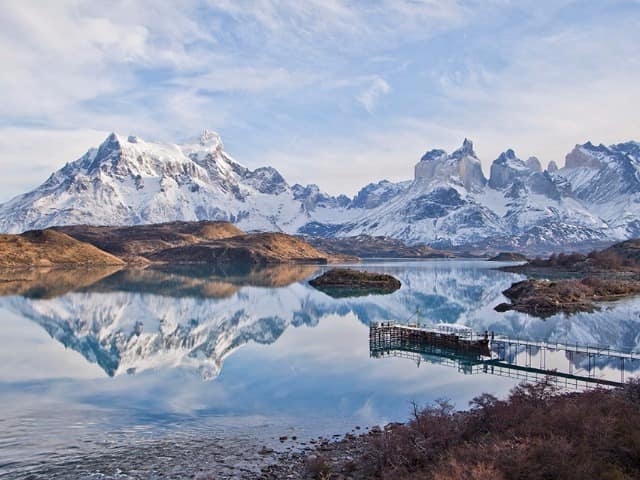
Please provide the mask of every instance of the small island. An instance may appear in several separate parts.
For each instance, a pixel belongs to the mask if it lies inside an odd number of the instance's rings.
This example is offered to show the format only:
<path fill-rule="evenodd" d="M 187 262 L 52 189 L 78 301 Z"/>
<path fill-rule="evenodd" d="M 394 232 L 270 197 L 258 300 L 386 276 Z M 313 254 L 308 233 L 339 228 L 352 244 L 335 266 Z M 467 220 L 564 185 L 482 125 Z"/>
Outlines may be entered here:
<path fill-rule="evenodd" d="M 386 294 L 393 293 L 401 287 L 401 281 L 390 275 L 343 268 L 335 268 L 324 273 L 318 277 L 311 280 L 309 284 L 315 288 L 335 298 L 355 296 L 362 296 L 372 294 Z"/>
<path fill-rule="evenodd" d="M 502 262 L 525 262 L 529 259 L 524 255 L 520 253 L 514 252 L 501 252 L 493 257 L 489 258 L 489 261 Z"/>
<path fill-rule="evenodd" d="M 617 300 L 632 295 L 640 293 L 640 281 L 586 277 L 582 279 L 565 279 L 554 281 L 530 279 L 515 283 L 502 293 L 512 302 L 500 304 L 494 308 L 499 312 L 513 310 L 545 318 L 558 313 L 565 313 L 590 312 L 597 309 L 596 302 Z"/>
<path fill-rule="evenodd" d="M 553 254 L 547 259 L 536 258 L 520 265 L 500 267 L 499 270 L 527 275 L 532 278 L 514 283 L 502 293 L 512 302 L 498 304 L 494 309 L 499 312 L 513 310 L 543 318 L 559 313 L 573 314 L 579 312 L 590 312 L 598 309 L 597 302 L 612 301 L 640 294 L 640 239 L 633 239 L 615 244 L 606 249 L 585 254 L 576 253 L 564 254 Z"/>

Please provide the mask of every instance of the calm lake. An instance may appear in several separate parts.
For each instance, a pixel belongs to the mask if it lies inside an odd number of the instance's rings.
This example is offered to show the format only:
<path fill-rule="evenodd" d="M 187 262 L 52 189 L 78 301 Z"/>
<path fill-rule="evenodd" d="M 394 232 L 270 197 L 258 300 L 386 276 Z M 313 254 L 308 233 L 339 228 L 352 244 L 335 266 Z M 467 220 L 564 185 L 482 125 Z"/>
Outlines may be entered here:
<path fill-rule="evenodd" d="M 108 271 L 92 270 L 30 274 L 4 288 L 0 303 L 0 475 L 9 478 L 50 478 L 54 472 L 74 467 L 81 478 L 138 478 L 125 473 L 104 475 L 80 460 L 98 455 L 123 454 L 135 447 L 151 448 L 155 441 L 186 451 L 199 441 L 218 439 L 278 447 L 280 435 L 305 439 L 408 419 L 412 402 L 422 404 L 446 397 L 462 410 L 474 396 L 487 391 L 503 398 L 519 380 L 470 369 L 429 356 L 371 358 L 369 350 L 369 324 L 382 321 L 466 324 L 474 329 L 526 340 L 603 345 L 629 351 L 640 345 L 640 300 L 634 299 L 603 305 L 599 311 L 571 316 L 559 315 L 543 320 L 515 312 L 497 313 L 492 308 L 505 300 L 501 292 L 522 276 L 497 271 L 495 262 L 455 260 L 366 262 L 353 268 L 389 273 L 400 279 L 403 287 L 394 294 L 335 299 L 310 287 L 306 281 L 326 268 L 313 266 L 279 266 L 250 271 L 222 271 L 201 267 Z M 595 376 L 619 378 L 615 363 L 599 363 Z M 639 367 L 630 361 L 625 368 L 632 375 Z M 577 359 L 570 368 L 586 368 Z M 159 461 L 157 453 L 145 463 Z"/>

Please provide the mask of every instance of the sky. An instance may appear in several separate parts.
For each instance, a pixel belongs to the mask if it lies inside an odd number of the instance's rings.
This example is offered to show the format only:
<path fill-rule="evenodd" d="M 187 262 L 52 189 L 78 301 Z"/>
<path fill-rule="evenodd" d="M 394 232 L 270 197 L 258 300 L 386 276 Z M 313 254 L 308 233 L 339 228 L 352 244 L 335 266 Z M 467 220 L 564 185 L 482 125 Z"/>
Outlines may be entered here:
<path fill-rule="evenodd" d="M 486 174 L 499 153 L 512 147 L 522 159 L 535 154 L 545 166 L 551 159 L 563 165 L 565 156 L 578 142 L 611 143 L 640 139 L 640 0 L 355 0 L 216 0 L 115 0 L 108 2 L 76 0 L 2 0 L 0 6 L 0 203 L 39 184 L 53 171 L 101 143 L 110 131 L 151 140 L 178 142 L 208 128 L 221 134 L 227 152 L 249 168 L 274 165 L 290 183 L 315 183 L 328 193 L 354 195 L 363 185 L 385 178 L 394 181 L 412 178 L 413 166 L 424 152 L 433 148 L 456 149 L 466 137 L 472 139 Z"/>

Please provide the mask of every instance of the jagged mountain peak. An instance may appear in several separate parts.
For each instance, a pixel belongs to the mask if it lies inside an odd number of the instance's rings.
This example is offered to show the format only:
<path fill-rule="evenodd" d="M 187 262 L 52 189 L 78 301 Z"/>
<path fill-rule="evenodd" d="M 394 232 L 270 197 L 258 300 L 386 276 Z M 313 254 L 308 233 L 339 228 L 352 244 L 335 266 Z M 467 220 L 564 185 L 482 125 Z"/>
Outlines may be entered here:
<path fill-rule="evenodd" d="M 423 162 L 437 160 L 448 157 L 447 156 L 447 152 L 441 149 L 433 149 L 428 151 L 421 157 L 420 161 Z"/>
<path fill-rule="evenodd" d="M 524 162 L 517 157 L 514 150 L 510 148 L 500 154 L 496 160 L 494 160 L 494 163 L 506 163 L 510 161 L 515 161 L 521 162 L 524 166 Z"/>
<path fill-rule="evenodd" d="M 148 142 L 136 137 L 123 137 L 115 133 L 108 135 L 98 148 L 89 150 L 83 157 L 64 166 L 33 192 L 14 198 L 0 207 L 0 231 L 17 233 L 25 230 L 63 224 L 77 224 L 130 225 L 180 220 L 220 220 L 231 221 L 250 230 L 282 230 L 276 222 L 275 212 L 282 212 L 288 216 L 289 221 L 297 225 L 306 221 L 306 214 L 300 202 L 295 201 L 287 183 L 279 172 L 272 167 L 263 167 L 251 170 L 234 161 L 223 149 L 219 134 L 205 130 L 198 138 L 181 144 Z"/>
<path fill-rule="evenodd" d="M 103 152 L 107 151 L 118 150 L 122 148 L 123 141 L 120 135 L 112 131 L 98 147 L 98 152 Z"/>
<path fill-rule="evenodd" d="M 542 170 L 542 166 L 540 161 L 537 157 L 533 156 L 531 156 L 526 160 L 525 164 L 529 169 L 534 172 L 541 172 Z"/>
<path fill-rule="evenodd" d="M 485 186 L 486 182 L 480 163 L 473 149 L 473 143 L 465 138 L 461 147 L 449 155 L 444 150 L 436 149 L 428 151 L 415 166 L 414 171 L 415 181 L 422 185 L 456 185 L 471 191 L 477 191 Z"/>
<path fill-rule="evenodd" d="M 582 145 L 578 144 L 565 156 L 565 168 L 580 168 L 584 167 L 595 168 L 600 168 L 601 164 L 598 153 L 609 150 L 603 145 L 596 147 L 589 141 Z"/>
<path fill-rule="evenodd" d="M 468 156 L 476 158 L 476 155 L 473 148 L 473 143 L 469 138 L 465 138 L 461 146 L 451 154 L 451 158 L 462 158 Z"/>
<path fill-rule="evenodd" d="M 212 130 L 208 129 L 203 129 L 201 132 L 194 136 L 186 138 L 179 143 L 179 145 L 198 145 L 204 147 L 218 147 L 223 148 L 221 137 L 218 133 Z"/>
<path fill-rule="evenodd" d="M 517 191 L 519 196 L 523 195 L 526 179 L 536 174 L 540 174 L 542 171 L 541 162 L 535 157 L 530 157 L 525 161 L 519 158 L 513 149 L 508 149 L 500 154 L 492 164 L 489 181 L 489 187 L 495 189 L 502 189 L 509 188 L 510 197 L 515 197 L 513 192 Z M 537 184 L 543 179 L 537 177 L 534 182 Z M 519 183 L 514 187 L 515 182 Z"/>
<path fill-rule="evenodd" d="M 118 143 L 122 142 L 121 141 L 121 137 L 115 132 L 111 132 L 106 138 L 103 144 Z"/>
<path fill-rule="evenodd" d="M 350 208 L 355 209 L 361 208 L 369 210 L 380 206 L 390 201 L 402 193 L 405 192 L 411 181 L 396 183 L 391 182 L 385 179 L 375 183 L 371 183 L 362 188 L 354 197 L 350 204 Z"/>
<path fill-rule="evenodd" d="M 640 142 L 632 141 L 620 143 L 611 146 L 612 149 L 628 154 L 640 159 Z"/>
<path fill-rule="evenodd" d="M 605 152 L 609 151 L 609 148 L 605 145 L 601 143 L 597 145 L 596 145 L 589 140 L 590 141 L 588 141 L 582 145 L 576 145 L 576 147 L 582 148 L 595 151 Z"/>
<path fill-rule="evenodd" d="M 221 145 L 221 140 L 220 135 L 216 132 L 211 130 L 205 129 L 201 133 L 199 139 L 199 143 L 204 146 L 209 146 L 213 144 L 216 145 Z"/>
<path fill-rule="evenodd" d="M 640 231 L 640 223 L 636 219 L 633 206 L 638 202 L 636 195 L 640 194 L 640 165 L 637 160 L 640 150 L 636 142 L 630 142 L 612 145 L 608 147 L 602 144 L 595 146 L 589 141 L 582 145 L 577 145 L 566 157 L 565 167 L 558 172 L 571 184 L 572 192 L 581 200 L 593 205 L 598 205 L 614 203 L 618 206 L 611 206 L 605 213 L 612 216 L 613 222 L 618 224 L 622 221 L 626 225 L 625 229 L 635 235 Z"/>

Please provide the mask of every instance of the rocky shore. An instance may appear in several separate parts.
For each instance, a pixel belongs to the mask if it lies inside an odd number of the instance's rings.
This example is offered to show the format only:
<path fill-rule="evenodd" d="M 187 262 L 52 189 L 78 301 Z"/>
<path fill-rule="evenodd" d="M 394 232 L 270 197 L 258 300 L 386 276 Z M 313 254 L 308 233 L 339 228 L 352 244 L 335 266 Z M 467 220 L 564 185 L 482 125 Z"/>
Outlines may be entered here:
<path fill-rule="evenodd" d="M 355 427 L 348 433 L 302 440 L 290 434 L 272 438 L 266 443 L 249 434 L 221 438 L 205 436 L 139 442 L 135 445 L 121 445 L 38 464 L 11 472 L 15 478 L 75 480 L 81 478 L 108 480 L 288 480 L 417 480 L 476 480 L 517 478 L 523 480 L 550 478 L 581 480 L 585 478 L 640 478 L 640 445 L 637 441 L 637 433 L 640 428 L 640 384 L 637 380 L 615 389 L 598 389 L 575 393 L 562 393 L 547 379 L 535 384 L 522 384 L 513 388 L 507 398 L 499 399 L 486 393 L 473 398 L 467 410 L 460 411 L 444 400 L 414 409 L 407 423 L 392 423 L 382 427 Z"/>
<path fill-rule="evenodd" d="M 332 438 L 319 438 L 303 445 L 298 449 L 283 455 L 282 453 L 276 455 L 276 462 L 261 469 L 259 480 L 279 480 L 284 479 L 307 480 L 325 479 L 338 480 L 351 480 L 368 478 L 364 475 L 362 460 L 367 457 L 372 439 L 381 437 L 392 429 L 403 425 L 395 422 L 382 428 L 376 426 L 372 428 L 366 427 L 364 432 L 358 427 L 344 435 L 336 435 Z"/>

